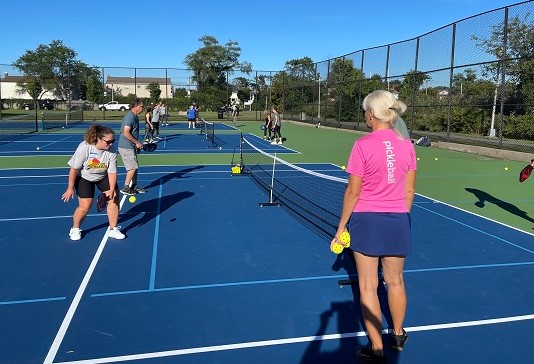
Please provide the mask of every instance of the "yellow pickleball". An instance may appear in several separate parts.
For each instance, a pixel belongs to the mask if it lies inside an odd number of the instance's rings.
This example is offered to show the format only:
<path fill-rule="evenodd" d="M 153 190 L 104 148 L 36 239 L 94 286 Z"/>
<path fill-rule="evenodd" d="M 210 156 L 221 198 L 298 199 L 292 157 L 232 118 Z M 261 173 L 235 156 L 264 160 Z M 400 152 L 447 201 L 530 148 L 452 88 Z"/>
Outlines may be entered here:
<path fill-rule="evenodd" d="M 131 203 L 135 203 L 136 201 L 136 197 L 134 196 L 130 196 L 129 198 L 129 202 Z"/>
<path fill-rule="evenodd" d="M 337 242 L 335 242 L 331 244 L 331 251 L 336 254 L 339 254 L 343 251 L 344 247 L 341 243 Z"/>
<path fill-rule="evenodd" d="M 350 247 L 350 242 L 351 240 L 350 235 L 348 231 L 345 231 L 341 233 L 339 237 L 339 240 L 343 245 L 346 248 Z"/>

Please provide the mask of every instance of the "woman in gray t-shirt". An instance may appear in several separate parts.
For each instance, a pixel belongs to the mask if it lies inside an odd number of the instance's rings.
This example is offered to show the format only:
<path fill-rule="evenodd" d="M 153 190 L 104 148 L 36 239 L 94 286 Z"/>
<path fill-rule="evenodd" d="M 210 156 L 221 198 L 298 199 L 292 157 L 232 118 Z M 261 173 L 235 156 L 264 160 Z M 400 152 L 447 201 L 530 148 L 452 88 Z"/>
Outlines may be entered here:
<path fill-rule="evenodd" d="M 81 240 L 81 226 L 93 203 L 96 188 L 105 194 L 109 202 L 107 206 L 107 213 L 110 227 L 109 237 L 124 240 L 125 236 L 117 225 L 119 210 L 119 204 L 117 180 L 117 154 L 112 145 L 115 140 L 113 130 L 105 126 L 93 125 L 85 133 L 84 140 L 80 143 L 75 152 L 68 162 L 70 167 L 67 190 L 63 194 L 61 198 L 65 202 L 69 201 L 77 192 L 79 204 L 73 215 L 73 225 L 69 233 L 70 240 Z"/>

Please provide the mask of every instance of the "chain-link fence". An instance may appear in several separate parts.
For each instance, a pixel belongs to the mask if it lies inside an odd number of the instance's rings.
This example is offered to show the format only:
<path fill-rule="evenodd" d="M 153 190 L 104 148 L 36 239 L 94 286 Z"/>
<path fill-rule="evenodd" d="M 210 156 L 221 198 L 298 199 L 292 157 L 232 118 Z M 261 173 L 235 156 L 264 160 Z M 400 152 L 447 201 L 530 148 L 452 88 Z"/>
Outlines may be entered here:
<path fill-rule="evenodd" d="M 434 139 L 529 152 L 534 146 L 534 57 L 534 26 L 532 19 L 533 1 L 528 1 L 512 6 L 493 10 L 449 25 L 416 38 L 383 46 L 363 50 L 315 64 L 315 74 L 307 77 L 303 69 L 298 77 L 285 75 L 284 88 L 284 117 L 333 127 L 368 130 L 359 109 L 364 96 L 377 89 L 388 89 L 409 106 L 404 118 L 413 136 L 429 135 Z"/>
<path fill-rule="evenodd" d="M 101 104 L 114 101 L 129 102 L 136 97 L 150 100 L 165 99 L 171 111 L 185 111 L 192 102 L 199 104 L 202 111 L 217 111 L 238 104 L 242 110 L 256 112 L 248 116 L 257 120 L 263 119 L 263 111 L 276 104 L 285 118 L 334 127 L 360 130 L 368 130 L 360 110 L 361 102 L 366 95 L 377 89 L 388 89 L 409 106 L 404 118 L 414 138 L 425 134 L 435 139 L 530 152 L 534 138 L 534 25 L 531 14 L 534 9 L 534 0 L 514 5 L 486 12 L 457 22 L 412 39 L 358 51 L 321 62 L 288 62 L 283 71 L 253 71 L 248 73 L 232 70 L 217 71 L 168 68 L 134 68 L 100 67 L 94 69 L 96 88 L 82 85 L 73 88 L 72 99 L 64 102 L 63 107 L 96 109 Z M 0 65 L 3 75 L 0 79 L 0 97 L 4 106 L 13 107 L 23 101 L 13 97 L 6 84 L 13 79 L 8 76 L 17 76 L 17 70 L 10 65 Z"/>

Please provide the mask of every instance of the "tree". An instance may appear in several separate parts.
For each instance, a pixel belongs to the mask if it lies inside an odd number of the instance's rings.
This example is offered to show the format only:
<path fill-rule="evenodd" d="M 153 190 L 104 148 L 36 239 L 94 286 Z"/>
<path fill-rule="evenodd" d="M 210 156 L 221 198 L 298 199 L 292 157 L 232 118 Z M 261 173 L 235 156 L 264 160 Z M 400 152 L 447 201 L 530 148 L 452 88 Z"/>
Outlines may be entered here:
<path fill-rule="evenodd" d="M 360 84 L 365 76 L 361 70 L 354 68 L 354 64 L 352 59 L 342 58 L 337 58 L 331 63 L 330 70 L 328 77 L 328 83 L 330 90 L 330 96 L 336 100 L 335 107 L 337 111 L 341 110 L 339 117 L 340 121 L 356 121 L 358 118 L 359 103 L 364 99 L 358 100 Z"/>
<path fill-rule="evenodd" d="M 150 84 L 146 86 L 146 89 L 149 91 L 151 100 L 153 100 L 154 103 L 156 103 L 160 100 L 161 90 L 158 82 L 151 82 Z"/>
<path fill-rule="evenodd" d="M 421 90 L 423 84 L 432 78 L 428 75 L 419 71 L 410 70 L 406 75 L 398 87 L 397 91 L 399 92 L 399 98 L 402 100 L 411 100 L 414 91 L 416 92 Z"/>
<path fill-rule="evenodd" d="M 272 102 L 278 106 L 283 105 L 278 111 L 289 112 L 299 112 L 305 110 L 304 105 L 311 103 L 313 99 L 314 92 L 312 86 L 316 82 L 315 69 L 315 65 L 312 59 L 308 57 L 286 61 L 284 71 L 278 73 L 273 77 L 272 88 Z"/>
<path fill-rule="evenodd" d="M 228 41 L 225 45 L 221 45 L 214 36 L 205 35 L 198 40 L 204 45 L 202 47 L 185 57 L 184 64 L 193 71 L 193 79 L 198 86 L 197 91 L 202 94 L 204 99 L 203 104 L 205 108 L 215 107 L 226 102 L 226 96 L 221 98 L 222 90 L 226 88 L 228 74 L 235 70 L 239 70 L 248 74 L 252 71 L 252 66 L 249 62 L 240 61 L 241 49 L 236 41 Z"/>
<path fill-rule="evenodd" d="M 98 103 L 102 101 L 103 93 L 103 89 L 101 81 L 101 74 L 99 70 L 95 68 L 89 70 L 89 74 L 87 76 L 85 96 L 85 99 L 94 103 Z"/>
<path fill-rule="evenodd" d="M 508 94 L 511 102 L 517 106 L 508 112 L 523 114 L 529 114 L 534 113 L 534 22 L 528 18 L 532 15 L 528 11 L 522 19 L 516 16 L 508 20 L 508 26 L 506 30 L 507 40 L 505 45 L 504 31 L 505 31 L 503 22 L 492 27 L 492 32 L 490 38 L 473 37 L 478 47 L 483 49 L 487 53 L 493 55 L 498 61 L 488 64 L 484 68 L 484 75 L 497 84 L 504 82 L 500 78 L 503 65 L 506 76 L 506 82 L 512 92 Z"/>
<path fill-rule="evenodd" d="M 186 56 L 184 63 L 195 72 L 193 78 L 199 86 L 207 85 L 222 84 L 226 84 L 226 72 L 230 72 L 234 70 L 239 70 L 246 73 L 250 73 L 252 69 L 251 63 L 245 62 L 240 62 L 239 58 L 241 54 L 241 50 L 237 42 L 231 41 L 227 42 L 224 46 L 219 44 L 218 40 L 214 36 L 205 35 L 198 40 L 204 45 L 193 53 Z"/>
<path fill-rule="evenodd" d="M 61 40 L 54 40 L 48 45 L 39 45 L 36 50 L 29 50 L 12 64 L 23 73 L 25 77 L 23 82 L 21 82 L 17 85 L 21 90 L 29 93 L 31 97 L 35 100 L 41 97 L 45 92 L 49 91 L 57 97 L 66 100 L 70 100 L 73 93 L 80 95 L 82 87 L 85 83 L 89 68 L 86 64 L 76 59 L 77 53 L 72 49 L 65 46 Z M 34 93 L 38 90 L 40 90 L 39 94 Z"/>

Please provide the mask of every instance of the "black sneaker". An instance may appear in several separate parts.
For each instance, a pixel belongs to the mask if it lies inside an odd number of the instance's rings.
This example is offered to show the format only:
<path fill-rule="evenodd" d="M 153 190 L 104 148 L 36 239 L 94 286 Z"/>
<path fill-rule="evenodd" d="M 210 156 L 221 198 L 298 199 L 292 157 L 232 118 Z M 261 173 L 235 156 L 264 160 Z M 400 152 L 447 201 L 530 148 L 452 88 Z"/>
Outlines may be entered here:
<path fill-rule="evenodd" d="M 122 194 L 130 196 L 133 195 L 137 194 L 137 192 L 132 188 L 124 186 L 120 191 Z"/>
<path fill-rule="evenodd" d="M 136 186 L 132 189 L 134 189 L 135 193 L 143 194 L 147 192 L 147 190 L 142 188 L 138 186 Z"/>
<path fill-rule="evenodd" d="M 402 334 L 400 335 L 395 335 L 394 331 L 393 330 L 391 331 L 392 341 L 392 347 L 393 349 L 398 351 L 402 351 L 405 344 L 408 340 L 408 335 L 404 329 L 402 329 Z"/>
<path fill-rule="evenodd" d="M 357 358 L 359 363 L 364 364 L 387 364 L 387 362 L 385 356 L 381 356 L 374 353 L 370 345 L 368 345 L 368 346 L 360 348 L 355 354 L 356 358 Z"/>

